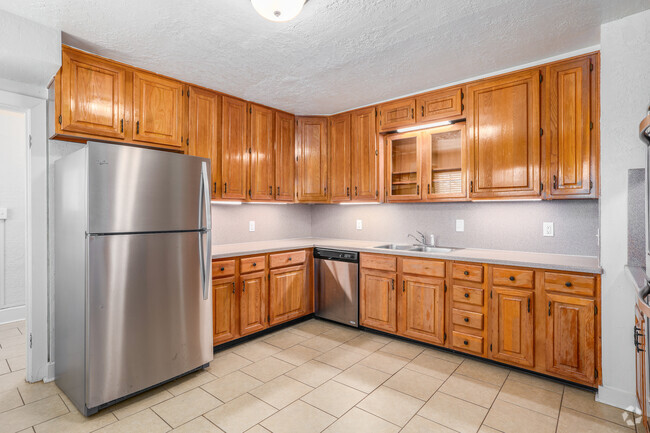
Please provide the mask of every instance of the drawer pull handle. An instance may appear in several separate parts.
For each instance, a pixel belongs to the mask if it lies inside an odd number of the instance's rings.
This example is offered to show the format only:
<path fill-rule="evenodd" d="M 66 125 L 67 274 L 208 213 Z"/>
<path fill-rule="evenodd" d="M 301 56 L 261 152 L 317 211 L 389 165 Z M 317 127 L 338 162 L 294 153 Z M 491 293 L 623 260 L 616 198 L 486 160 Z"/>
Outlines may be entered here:
<path fill-rule="evenodd" d="M 470 274 L 469 273 L 466 269 L 464 272 L 464 276 L 465 274 L 466 276 Z"/>
<path fill-rule="evenodd" d="M 236 283 L 232 282 L 232 293 L 235 294 L 235 284 Z"/>
<path fill-rule="evenodd" d="M 510 281 L 514 281 L 515 279 L 515 277 L 514 276 L 510 276 L 509 279 Z"/>
<path fill-rule="evenodd" d="M 565 285 L 567 287 L 571 287 L 572 285 L 572 283 L 570 282 L 566 282 Z"/>
<path fill-rule="evenodd" d="M 465 317 L 464 320 L 464 322 L 467 322 L 465 323 L 469 322 L 469 318 L 467 317 Z"/>
<path fill-rule="evenodd" d="M 464 296 L 465 298 L 469 298 L 470 294 L 469 296 L 469 293 L 465 293 Z"/>
<path fill-rule="evenodd" d="M 465 340 L 463 341 L 464 345 L 468 345 L 469 344 L 468 341 L 469 340 Z"/>
<path fill-rule="evenodd" d="M 225 269 L 226 268 L 222 267 L 221 266 L 220 271 L 224 271 Z"/>

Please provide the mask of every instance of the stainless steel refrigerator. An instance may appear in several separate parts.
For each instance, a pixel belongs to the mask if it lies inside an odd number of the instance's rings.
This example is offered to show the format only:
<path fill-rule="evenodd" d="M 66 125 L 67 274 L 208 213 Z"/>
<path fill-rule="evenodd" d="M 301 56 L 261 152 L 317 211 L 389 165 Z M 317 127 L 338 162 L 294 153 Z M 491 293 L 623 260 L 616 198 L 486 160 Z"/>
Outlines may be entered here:
<path fill-rule="evenodd" d="M 207 365 L 212 358 L 210 160 L 202 158 L 113 144 L 89 142 L 85 147 L 55 162 L 54 242 L 55 246 L 55 365 L 56 383 L 85 416 L 126 397 Z"/>

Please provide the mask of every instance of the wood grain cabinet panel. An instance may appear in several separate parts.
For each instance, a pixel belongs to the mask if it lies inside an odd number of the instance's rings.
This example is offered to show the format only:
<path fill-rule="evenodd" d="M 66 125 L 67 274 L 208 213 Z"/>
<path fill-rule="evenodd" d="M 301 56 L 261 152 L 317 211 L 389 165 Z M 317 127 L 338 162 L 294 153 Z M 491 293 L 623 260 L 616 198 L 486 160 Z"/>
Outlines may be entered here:
<path fill-rule="evenodd" d="M 297 177 L 297 197 L 298 201 L 315 202 L 326 202 L 328 198 L 327 186 L 328 182 L 328 146 L 327 131 L 328 123 L 326 117 L 298 117 L 297 122 L 297 145 L 296 150 L 298 172 Z"/>
<path fill-rule="evenodd" d="M 249 152 L 250 156 L 250 190 L 249 199 L 254 200 L 266 201 L 274 199 L 274 179 L 275 177 L 273 159 L 274 148 L 273 144 L 274 136 L 273 132 L 274 116 L 274 110 L 251 103 L 249 111 L 250 115 L 250 128 L 249 132 L 250 142 Z"/>
<path fill-rule="evenodd" d="M 500 286 L 518 287 L 532 289 L 534 286 L 534 271 L 516 268 L 492 267 L 492 284 Z"/>
<path fill-rule="evenodd" d="M 435 344 L 444 344 L 445 305 L 444 280 L 440 278 L 434 278 L 409 275 L 401 276 L 401 290 L 399 294 L 398 329 L 398 333 L 403 336 Z"/>
<path fill-rule="evenodd" d="M 64 131 L 90 134 L 121 139 L 125 138 L 126 81 L 127 69 L 118 65 L 104 61 L 94 56 L 87 55 L 64 47 L 62 54 L 61 93 L 59 127 Z"/>
<path fill-rule="evenodd" d="M 480 306 L 484 306 L 484 290 L 480 288 L 474 288 L 454 285 L 452 289 L 452 298 L 454 302 L 459 303 Z"/>
<path fill-rule="evenodd" d="M 394 273 L 375 270 L 362 270 L 360 281 L 360 325 L 388 332 L 397 333 L 397 307 L 395 287 L 397 275 Z"/>
<path fill-rule="evenodd" d="M 464 106 L 462 101 L 464 96 L 462 87 L 455 87 L 457 88 L 444 89 L 420 95 L 416 100 L 416 104 L 418 108 L 416 119 L 418 123 L 423 122 L 429 122 L 454 119 L 462 116 L 464 110 Z"/>
<path fill-rule="evenodd" d="M 235 259 L 227 259 L 229 260 L 212 261 L 212 277 L 217 278 L 234 275 L 236 270 Z"/>
<path fill-rule="evenodd" d="M 330 194 L 332 202 L 351 201 L 351 195 L 351 117 L 349 113 L 343 114 L 331 117 L 329 121 L 330 155 Z"/>
<path fill-rule="evenodd" d="M 470 198 L 515 197 L 539 197 L 541 192 L 540 163 L 540 70 L 533 69 L 471 84 L 467 87 L 468 101 L 467 124 L 470 153 Z"/>
<path fill-rule="evenodd" d="M 240 306 L 240 333 L 242 337 L 264 329 L 267 327 L 267 314 L 266 310 L 267 300 L 266 274 L 262 271 L 243 275 L 240 278 L 241 287 Z"/>
<path fill-rule="evenodd" d="M 453 348 L 458 350 L 465 351 L 480 355 L 484 355 L 485 352 L 484 347 L 484 341 L 483 337 L 475 335 L 463 333 L 456 331 L 452 331 L 452 344 Z"/>
<path fill-rule="evenodd" d="M 397 272 L 397 258 L 394 256 L 385 256 L 373 254 L 360 254 L 360 264 L 361 268 L 366 268 L 392 272 Z"/>
<path fill-rule="evenodd" d="M 295 201 L 295 116 L 281 112 L 276 112 L 275 117 L 275 184 L 276 188 L 275 195 L 275 200 L 291 202 Z"/>
<path fill-rule="evenodd" d="M 547 293 L 546 298 L 548 309 L 546 319 L 546 370 L 553 374 L 559 375 L 571 380 L 593 383 L 595 379 L 595 300 L 591 299 L 557 294 Z"/>
<path fill-rule="evenodd" d="M 182 126 L 183 112 L 183 101 L 184 87 L 183 83 L 157 75 L 138 71 L 134 71 L 133 76 L 133 137 L 134 141 L 159 144 L 183 148 Z"/>
<path fill-rule="evenodd" d="M 229 97 L 223 96 L 222 101 L 221 122 L 222 126 L 220 143 L 221 171 L 221 198 L 244 200 L 247 196 L 247 182 L 249 159 L 247 133 L 247 105 L 245 101 Z"/>
<path fill-rule="evenodd" d="M 427 201 L 438 201 L 467 199 L 467 193 L 468 153 L 466 135 L 466 127 L 464 121 L 452 125 L 433 128 L 422 131 L 422 159 L 424 167 L 422 185 L 423 183 L 423 193 Z"/>
<path fill-rule="evenodd" d="M 292 251 L 280 253 L 271 254 L 269 257 L 270 268 L 274 268 L 292 265 L 296 265 L 304 263 L 306 259 L 307 255 L 306 250 L 300 250 L 298 251 Z"/>
<path fill-rule="evenodd" d="M 376 115 L 376 110 L 373 106 L 369 108 L 357 110 L 351 113 L 351 185 L 354 189 L 353 199 L 363 201 L 373 201 L 379 199 L 379 156 L 377 140 Z"/>
<path fill-rule="evenodd" d="M 393 134 L 385 137 L 386 149 L 386 198 L 388 202 L 411 201 L 420 201 L 422 198 L 422 192 L 420 186 L 421 180 L 421 141 L 422 137 L 419 132 L 408 132 L 404 133 Z"/>
<path fill-rule="evenodd" d="M 490 349 L 491 358 L 512 363 L 523 366 L 530 367 L 534 366 L 534 295 L 533 291 L 498 287 L 493 287 L 492 291 L 491 306 L 489 313 L 489 318 L 491 330 Z"/>
<path fill-rule="evenodd" d="M 596 277 L 593 275 L 584 275 L 570 274 L 555 272 L 544 272 L 544 286 L 547 291 L 551 291 L 562 292 L 568 294 L 587 296 L 595 296 L 596 292 Z"/>
<path fill-rule="evenodd" d="M 239 316 L 238 311 L 235 276 L 227 278 L 214 279 L 212 284 L 213 296 L 213 344 L 216 345 L 232 340 L 238 337 L 238 330 L 237 325 Z"/>
<path fill-rule="evenodd" d="M 471 328 L 478 330 L 484 330 L 484 315 L 481 313 L 457 309 L 455 307 L 452 311 L 452 323 L 455 325 L 463 326 Z"/>
<path fill-rule="evenodd" d="M 256 256 L 254 257 L 248 257 L 240 259 L 240 273 L 243 274 L 257 271 L 261 271 L 265 269 L 265 256 Z"/>
<path fill-rule="evenodd" d="M 415 116 L 415 108 L 416 102 L 415 98 L 401 100 L 388 102 L 378 106 L 380 121 L 379 128 L 380 132 L 391 131 L 401 127 L 414 125 L 416 121 Z"/>
<path fill-rule="evenodd" d="M 476 265 L 461 263 L 452 263 L 452 279 L 462 280 L 479 283 L 483 283 L 484 274 L 483 265 Z"/>
<path fill-rule="evenodd" d="M 187 154 L 200 157 L 211 159 L 211 197 L 214 199 L 221 197 L 217 179 L 218 160 L 217 156 L 219 109 L 219 98 L 218 94 L 201 88 L 190 87 L 189 92 L 189 136 L 187 142 Z"/>
<path fill-rule="evenodd" d="M 592 150 L 591 106 L 592 102 L 592 74 L 593 60 L 591 56 L 551 64 L 547 69 L 548 85 L 548 142 L 550 153 L 550 168 L 549 172 L 550 194 L 553 198 L 583 196 L 590 196 L 592 188 L 592 164 L 596 165 Z"/>
<path fill-rule="evenodd" d="M 269 303 L 269 325 L 274 325 L 294 319 L 305 314 L 307 310 L 307 303 L 308 299 L 307 288 L 309 288 L 307 281 L 307 267 L 304 265 L 275 269 L 271 269 L 270 274 Z"/>
<path fill-rule="evenodd" d="M 401 265 L 401 273 L 413 274 L 423 276 L 429 276 L 433 277 L 444 278 L 446 265 L 444 261 L 422 259 L 402 258 L 400 259 Z"/>

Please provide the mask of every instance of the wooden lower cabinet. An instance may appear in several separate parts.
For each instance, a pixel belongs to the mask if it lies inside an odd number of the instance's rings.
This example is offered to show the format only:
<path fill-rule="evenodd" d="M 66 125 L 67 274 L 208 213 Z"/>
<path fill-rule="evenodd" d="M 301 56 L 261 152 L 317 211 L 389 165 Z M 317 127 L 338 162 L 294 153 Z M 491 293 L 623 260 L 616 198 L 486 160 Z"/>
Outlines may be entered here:
<path fill-rule="evenodd" d="M 240 276 L 241 287 L 240 306 L 240 335 L 245 336 L 262 330 L 267 327 L 267 317 L 266 310 L 267 298 L 266 273 L 262 271 Z"/>
<path fill-rule="evenodd" d="M 305 288 L 307 284 L 307 269 L 305 264 L 300 265 L 270 270 L 270 277 L 269 304 L 269 325 L 274 325 L 294 319 L 306 314 L 307 306 L 307 294 Z"/>
<path fill-rule="evenodd" d="M 397 277 L 396 273 L 378 270 L 362 270 L 360 282 L 360 325 L 392 333 L 397 332 L 397 311 L 395 287 Z"/>
<path fill-rule="evenodd" d="M 234 276 L 231 277 L 215 279 L 212 284 L 213 296 L 213 344 L 216 345 L 232 340 L 238 337 L 237 317 L 239 316 L 237 308 L 236 282 Z"/>
<path fill-rule="evenodd" d="M 497 287 L 491 289 L 491 307 L 489 312 L 491 332 L 490 345 L 490 358 L 511 363 L 522 366 L 529 367 L 534 366 L 534 294 L 531 290 Z"/>
<path fill-rule="evenodd" d="M 445 297 L 444 293 L 445 279 L 406 275 L 401 277 L 401 290 L 399 296 L 398 331 L 400 335 L 435 344 L 444 344 L 444 337 Z"/>

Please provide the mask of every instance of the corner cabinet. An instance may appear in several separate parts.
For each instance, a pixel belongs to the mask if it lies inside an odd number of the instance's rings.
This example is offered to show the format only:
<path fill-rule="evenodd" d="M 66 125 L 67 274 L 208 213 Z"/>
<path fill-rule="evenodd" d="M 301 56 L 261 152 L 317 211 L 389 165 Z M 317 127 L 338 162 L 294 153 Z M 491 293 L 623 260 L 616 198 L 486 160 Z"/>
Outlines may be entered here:
<path fill-rule="evenodd" d="M 328 182 L 328 119 L 324 117 L 297 117 L 296 153 L 297 167 L 297 200 L 305 202 L 326 202 L 328 198 L 327 186 Z"/>
<path fill-rule="evenodd" d="M 467 89 L 468 101 L 467 126 L 470 155 L 470 197 L 474 199 L 486 198 L 523 197 L 531 198 L 540 197 L 541 191 L 540 156 L 541 148 L 540 107 L 540 70 L 534 69 L 484 80 L 468 85 Z"/>

